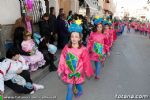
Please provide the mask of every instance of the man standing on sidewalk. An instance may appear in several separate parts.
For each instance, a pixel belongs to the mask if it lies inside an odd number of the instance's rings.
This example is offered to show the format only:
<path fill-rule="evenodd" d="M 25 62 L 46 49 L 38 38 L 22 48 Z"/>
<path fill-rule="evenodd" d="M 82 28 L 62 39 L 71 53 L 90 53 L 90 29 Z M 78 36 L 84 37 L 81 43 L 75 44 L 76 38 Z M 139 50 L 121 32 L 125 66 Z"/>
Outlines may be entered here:
<path fill-rule="evenodd" d="M 51 30 L 52 41 L 51 39 L 53 45 L 53 42 L 54 44 L 56 34 L 57 32 L 56 33 L 57 27 L 57 22 L 56 18 L 55 9 L 56 8 L 52 7 L 50 9 L 49 22 L 49 23 Z"/>

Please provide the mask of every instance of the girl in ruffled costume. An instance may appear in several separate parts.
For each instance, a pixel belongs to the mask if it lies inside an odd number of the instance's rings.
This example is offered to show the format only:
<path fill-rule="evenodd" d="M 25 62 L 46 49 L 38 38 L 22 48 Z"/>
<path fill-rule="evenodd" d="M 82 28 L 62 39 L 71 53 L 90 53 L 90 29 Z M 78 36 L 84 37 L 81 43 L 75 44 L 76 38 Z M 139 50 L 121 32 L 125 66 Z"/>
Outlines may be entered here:
<path fill-rule="evenodd" d="M 40 51 L 38 51 L 37 47 L 36 47 L 33 39 L 31 38 L 32 34 L 28 32 L 29 33 L 24 34 L 24 41 L 21 43 L 22 49 L 23 50 L 26 52 L 29 52 L 30 54 L 30 56 L 23 56 L 29 65 L 30 67 L 30 71 L 35 71 L 40 67 L 42 67 L 45 63 L 45 61 L 43 55 Z"/>
<path fill-rule="evenodd" d="M 88 51 L 82 44 L 81 39 L 82 35 L 81 37 L 82 28 L 80 24 L 81 24 L 81 22 L 80 20 L 76 20 L 75 22 L 70 25 L 69 30 L 71 34 L 70 40 L 68 44 L 69 45 L 66 45 L 62 51 L 60 58 L 60 59 L 57 72 L 58 72 L 58 74 L 62 79 L 66 84 L 67 82 L 67 93 L 66 100 L 72 100 L 73 94 L 74 93 L 77 97 L 82 95 L 83 91 L 82 87 L 82 83 L 83 83 L 85 79 L 83 78 L 85 77 L 84 73 L 89 77 L 93 75 L 93 70 L 91 65 L 90 60 L 88 56 Z"/>
<path fill-rule="evenodd" d="M 106 35 L 104 34 L 103 33 L 103 28 L 102 23 L 103 19 L 98 16 L 95 16 L 94 22 L 94 26 L 93 31 L 90 35 L 88 40 L 88 44 L 87 47 L 89 51 L 90 55 L 90 58 L 93 62 L 94 60 L 96 70 L 95 71 L 95 79 L 99 79 L 100 77 L 100 72 L 103 60 L 105 59 L 103 59 L 105 52 L 106 54 L 106 47 L 105 42 L 107 39 Z"/>

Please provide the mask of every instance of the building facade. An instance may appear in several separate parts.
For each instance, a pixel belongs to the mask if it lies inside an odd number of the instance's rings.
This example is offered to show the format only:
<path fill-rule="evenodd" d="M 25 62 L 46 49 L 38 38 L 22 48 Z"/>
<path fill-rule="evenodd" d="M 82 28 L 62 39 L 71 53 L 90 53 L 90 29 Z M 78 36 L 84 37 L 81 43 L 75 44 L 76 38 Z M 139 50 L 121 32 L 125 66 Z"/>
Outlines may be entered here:
<path fill-rule="evenodd" d="M 1 14 L 0 20 L 0 24 L 4 25 L 13 24 L 15 23 L 15 20 L 19 18 L 20 17 L 21 17 L 20 9 L 20 5 L 19 0 L 0 0 L 0 16 Z"/>
<path fill-rule="evenodd" d="M 103 8 L 105 16 L 113 15 L 116 11 L 116 8 L 117 4 L 115 0 L 103 0 Z"/>
<path fill-rule="evenodd" d="M 102 9 L 101 9 L 100 5 L 101 6 L 99 2 L 99 0 L 79 0 L 80 2 L 80 4 L 79 13 L 85 15 L 90 16 L 95 15 L 99 15 L 100 14 Z"/>
<path fill-rule="evenodd" d="M 8 40 L 12 39 L 12 32 L 13 24 L 15 23 L 16 19 L 20 18 L 21 16 L 20 9 L 20 5 L 19 0 L 0 0 L 0 16 L 1 14 L 0 21 L 0 57 L 5 55 L 5 44 Z"/>
<path fill-rule="evenodd" d="M 79 11 L 79 0 L 58 0 L 59 8 L 63 8 L 66 15 L 67 15 L 70 10 L 72 10 L 74 14 L 75 13 L 78 13 Z"/>

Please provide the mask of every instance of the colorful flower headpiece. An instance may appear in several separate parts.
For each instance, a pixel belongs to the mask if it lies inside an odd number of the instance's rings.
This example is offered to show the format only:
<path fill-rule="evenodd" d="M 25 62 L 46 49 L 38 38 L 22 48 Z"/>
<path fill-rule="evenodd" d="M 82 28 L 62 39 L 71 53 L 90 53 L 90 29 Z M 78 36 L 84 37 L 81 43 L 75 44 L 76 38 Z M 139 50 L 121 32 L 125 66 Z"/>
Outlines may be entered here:
<path fill-rule="evenodd" d="M 106 20 L 104 20 L 102 24 L 105 25 L 109 25 L 109 22 Z"/>
<path fill-rule="evenodd" d="M 94 21 L 93 21 L 95 25 L 99 25 L 98 24 L 103 22 L 103 18 L 98 17 L 100 16 L 95 16 L 94 19 Z"/>
<path fill-rule="evenodd" d="M 112 24 L 112 21 L 108 21 L 108 23 L 111 27 Z"/>
<path fill-rule="evenodd" d="M 82 29 L 81 23 L 82 25 L 82 20 L 78 20 L 80 19 L 76 20 L 75 21 L 75 22 L 70 25 L 68 30 L 69 30 L 70 33 L 75 32 L 82 33 L 83 27 Z"/>

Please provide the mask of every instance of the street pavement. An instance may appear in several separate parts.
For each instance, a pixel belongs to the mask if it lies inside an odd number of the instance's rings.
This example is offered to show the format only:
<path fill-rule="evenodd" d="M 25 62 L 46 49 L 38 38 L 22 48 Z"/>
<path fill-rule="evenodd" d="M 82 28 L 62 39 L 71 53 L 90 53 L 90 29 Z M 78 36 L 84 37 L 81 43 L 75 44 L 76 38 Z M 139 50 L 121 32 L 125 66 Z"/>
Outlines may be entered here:
<path fill-rule="evenodd" d="M 100 80 L 94 80 L 94 77 L 88 80 L 87 78 L 85 82 L 83 85 L 84 92 L 82 96 L 79 98 L 75 98 L 74 96 L 73 100 L 120 100 L 117 98 L 124 96 L 129 95 L 127 96 L 136 95 L 142 96 L 146 99 L 139 99 L 142 100 L 150 100 L 150 88 L 150 39 L 147 37 L 141 35 L 136 33 L 132 30 L 131 33 L 126 33 L 126 31 L 124 32 L 122 36 L 119 36 L 113 47 L 111 51 L 111 56 L 107 59 L 103 68 L 102 68 Z M 44 84 L 45 88 L 46 89 L 37 91 L 35 94 L 31 95 L 24 95 L 21 97 L 25 99 L 17 99 L 20 100 L 25 100 L 26 97 L 27 99 L 28 100 L 58 100 L 65 100 L 66 93 L 67 91 L 66 84 L 63 83 L 58 77 L 56 72 L 50 72 L 43 78 L 38 81 L 39 84 Z M 130 97 L 127 98 L 123 100 L 132 100 L 128 98 Z M 138 99 L 132 99 L 135 100 L 140 100 Z"/>

